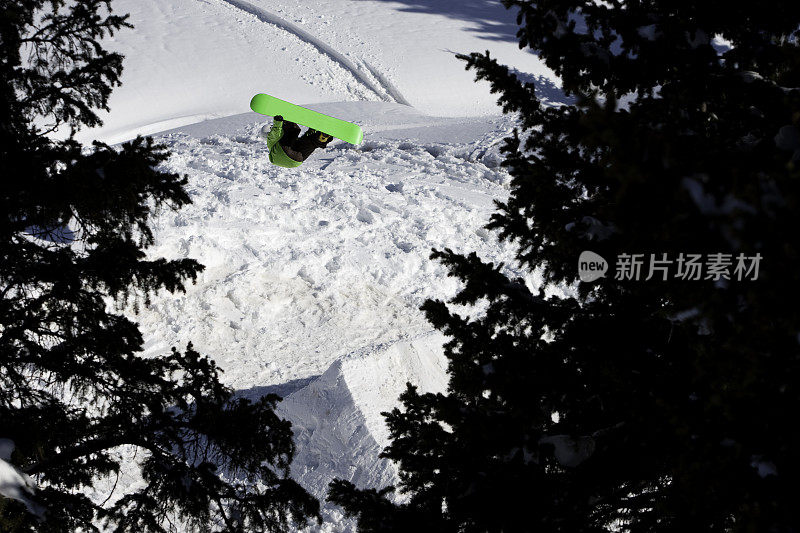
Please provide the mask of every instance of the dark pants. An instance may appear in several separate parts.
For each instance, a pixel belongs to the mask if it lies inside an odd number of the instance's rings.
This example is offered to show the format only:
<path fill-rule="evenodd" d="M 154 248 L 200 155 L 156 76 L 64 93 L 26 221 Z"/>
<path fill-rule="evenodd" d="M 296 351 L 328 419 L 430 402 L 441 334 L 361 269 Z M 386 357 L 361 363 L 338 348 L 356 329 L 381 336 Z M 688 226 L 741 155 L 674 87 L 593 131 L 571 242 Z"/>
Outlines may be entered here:
<path fill-rule="evenodd" d="M 280 144 L 287 156 L 297 161 L 304 162 L 318 146 L 318 144 L 311 134 L 311 130 L 308 130 L 305 135 L 300 136 L 301 128 L 296 124 L 289 121 L 284 121 L 283 126 L 283 135 L 280 140 Z"/>

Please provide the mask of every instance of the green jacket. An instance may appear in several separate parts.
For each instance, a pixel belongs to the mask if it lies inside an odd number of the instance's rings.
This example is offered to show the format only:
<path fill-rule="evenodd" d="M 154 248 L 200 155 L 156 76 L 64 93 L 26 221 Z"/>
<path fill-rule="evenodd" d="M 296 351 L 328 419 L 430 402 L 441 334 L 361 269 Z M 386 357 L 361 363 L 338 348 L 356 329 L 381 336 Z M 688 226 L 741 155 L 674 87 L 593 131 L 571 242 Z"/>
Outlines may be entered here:
<path fill-rule="evenodd" d="M 283 121 L 275 121 L 267 136 L 267 146 L 269 150 L 269 158 L 270 162 L 278 166 L 289 168 L 299 167 L 303 163 L 292 159 L 286 154 L 278 141 L 283 137 Z"/>

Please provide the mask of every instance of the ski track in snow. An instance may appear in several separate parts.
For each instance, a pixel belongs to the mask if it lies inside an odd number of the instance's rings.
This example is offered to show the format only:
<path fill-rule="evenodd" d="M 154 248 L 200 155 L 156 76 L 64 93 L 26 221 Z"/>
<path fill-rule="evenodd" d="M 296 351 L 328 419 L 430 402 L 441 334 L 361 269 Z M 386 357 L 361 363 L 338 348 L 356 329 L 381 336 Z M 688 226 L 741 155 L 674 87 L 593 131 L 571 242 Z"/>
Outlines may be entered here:
<path fill-rule="evenodd" d="M 363 64 L 369 71 L 381 84 L 392 98 L 398 103 L 403 105 L 412 106 L 394 85 L 385 75 L 376 69 L 365 60 L 363 60 Z"/>
<path fill-rule="evenodd" d="M 315 47 L 322 53 L 328 56 L 354 75 L 356 79 L 371 90 L 380 98 L 387 101 L 393 101 L 405 105 L 411 105 L 388 79 L 363 60 L 364 69 L 333 48 L 302 28 L 262 8 L 241 0 L 220 0 L 223 2 L 254 16 L 262 22 L 274 25 L 294 35 L 303 41 Z M 365 68 L 379 83 L 374 82 L 363 72 Z"/>

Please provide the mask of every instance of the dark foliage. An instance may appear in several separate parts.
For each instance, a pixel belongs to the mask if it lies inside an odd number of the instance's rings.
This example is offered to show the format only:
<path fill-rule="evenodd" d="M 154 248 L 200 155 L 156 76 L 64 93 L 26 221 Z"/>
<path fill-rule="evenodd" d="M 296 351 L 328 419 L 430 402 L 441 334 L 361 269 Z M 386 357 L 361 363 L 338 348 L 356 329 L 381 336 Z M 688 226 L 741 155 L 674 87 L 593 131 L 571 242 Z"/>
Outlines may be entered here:
<path fill-rule="evenodd" d="M 138 138 L 117 148 L 98 143 L 84 148 L 71 138 L 79 126 L 99 124 L 95 109 L 106 108 L 111 89 L 119 83 L 123 57 L 103 50 L 97 40 L 129 25 L 103 1 L 27 0 L 1 3 L 0 12 L 0 71 L 4 80 L 0 102 L 0 158 L 3 168 L 0 232 L 0 438 L 12 440 L 15 446 L 9 462 L 34 479 L 38 489 L 30 498 L 44 513 L 30 514 L 23 503 L 0 496 L 0 531 L 60 531 L 93 530 L 101 523 L 110 531 L 158 532 L 187 527 L 196 531 L 285 531 L 318 516 L 318 502 L 287 476 L 294 449 L 290 424 L 275 415 L 275 394 L 254 402 L 234 397 L 233 391 L 222 385 L 214 362 L 189 348 L 161 356 L 142 358 L 143 339 L 136 324 L 112 305 L 144 301 L 159 290 L 182 291 L 185 282 L 195 279 L 203 267 L 193 260 L 150 259 L 144 253 L 154 240 L 148 225 L 158 209 L 177 209 L 190 202 L 184 177 L 158 169 L 170 154 L 150 139 Z M 115 485 L 121 464 L 136 452 L 145 484 L 136 490 L 114 493 L 117 502 L 103 506 L 85 496 L 86 490 L 104 479 Z M 57 142 L 46 133 L 65 130 L 69 138 Z"/>
<path fill-rule="evenodd" d="M 444 302 L 428 301 L 423 307 L 433 325 L 452 337 L 446 346 L 450 378 L 447 394 L 419 394 L 411 385 L 401 398 L 403 406 L 387 414 L 392 441 L 384 455 L 400 464 L 400 489 L 410 497 L 404 505 L 392 505 L 381 492 L 360 491 L 343 480 L 331 485 L 330 499 L 358 518 L 361 531 L 381 531 L 402 523 L 435 524 L 438 531 L 648 531 L 798 531 L 794 484 L 800 472 L 797 415 L 800 410 L 800 318 L 795 301 L 800 291 L 798 231 L 800 224 L 800 73 L 800 4 L 789 2 L 742 3 L 657 0 L 646 2 L 558 0 L 503 2 L 519 10 L 520 46 L 532 48 L 563 79 L 565 91 L 577 97 L 576 105 L 548 108 L 539 104 L 532 84 L 523 84 L 485 53 L 462 57 L 481 79 L 488 80 L 506 111 L 519 113 L 521 127 L 505 144 L 505 165 L 513 176 L 511 193 L 488 225 L 517 246 L 520 269 L 543 268 L 545 283 L 573 285 L 574 298 L 549 297 L 504 274 L 505 269 L 447 250 L 434 253 L 464 285 L 452 304 L 489 303 L 485 313 L 459 317 Z M 727 280 L 705 269 L 697 281 L 676 276 L 681 254 L 704 254 L 731 254 Z M 610 261 L 610 274 L 592 283 L 578 281 L 577 259 L 583 250 L 592 250 Z M 625 253 L 646 255 L 640 281 L 615 278 Z M 762 257 L 759 274 L 737 279 L 737 255 Z M 673 261 L 665 281 L 659 271 L 647 281 L 650 254 Z M 717 34 L 730 41 L 732 48 L 711 39 Z"/>

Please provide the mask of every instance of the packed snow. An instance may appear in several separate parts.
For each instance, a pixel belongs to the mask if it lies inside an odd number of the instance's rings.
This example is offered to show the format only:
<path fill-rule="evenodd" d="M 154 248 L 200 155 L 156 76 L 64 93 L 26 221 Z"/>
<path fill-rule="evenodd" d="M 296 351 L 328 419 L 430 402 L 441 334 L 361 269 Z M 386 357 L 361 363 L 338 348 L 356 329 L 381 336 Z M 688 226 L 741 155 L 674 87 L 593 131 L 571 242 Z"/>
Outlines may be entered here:
<path fill-rule="evenodd" d="M 177 212 L 163 211 L 155 221 L 154 257 L 199 259 L 207 268 L 185 294 L 161 294 L 135 316 L 145 335 L 148 355 L 192 343 L 200 352 L 213 357 L 224 370 L 223 380 L 244 396 L 254 398 L 272 391 L 284 397 L 279 413 L 292 421 L 298 449 L 291 474 L 312 493 L 324 500 L 329 481 L 338 476 L 365 488 L 398 483 L 395 466 L 377 456 L 389 441 L 381 411 L 391 410 L 408 381 L 425 391 L 444 391 L 447 380 L 442 336 L 433 330 L 418 307 L 428 298 L 448 299 L 459 286 L 442 265 L 428 259 L 432 248 L 478 253 L 484 260 L 513 264 L 513 248 L 483 228 L 495 210 L 494 201 L 507 198 L 509 175 L 501 165 L 501 142 L 515 127 L 515 117 L 501 115 L 487 83 L 476 81 L 454 54 L 488 50 L 524 80 L 541 82 L 543 100 L 556 105 L 564 100 L 556 79 L 534 55 L 517 47 L 515 13 L 504 9 L 499 1 L 457 0 L 334 0 L 287 3 L 258 0 L 114 0 L 115 12 L 131 12 L 135 30 L 120 32 L 107 44 L 126 55 L 123 85 L 113 94 L 104 126 L 79 133 L 79 140 L 98 139 L 113 143 L 152 133 L 173 152 L 164 169 L 188 175 L 192 204 Z M 366 139 L 359 147 L 336 140 L 297 169 L 271 166 L 259 129 L 271 119 L 248 111 L 249 98 L 261 91 L 361 125 Z M 94 487 L 94 498 L 110 502 L 142 482 L 129 461 L 120 478 Z M 354 525 L 334 507 L 324 503 L 322 531 L 353 531 Z M 527 282 L 536 287 L 541 281 L 528 275 Z"/>

